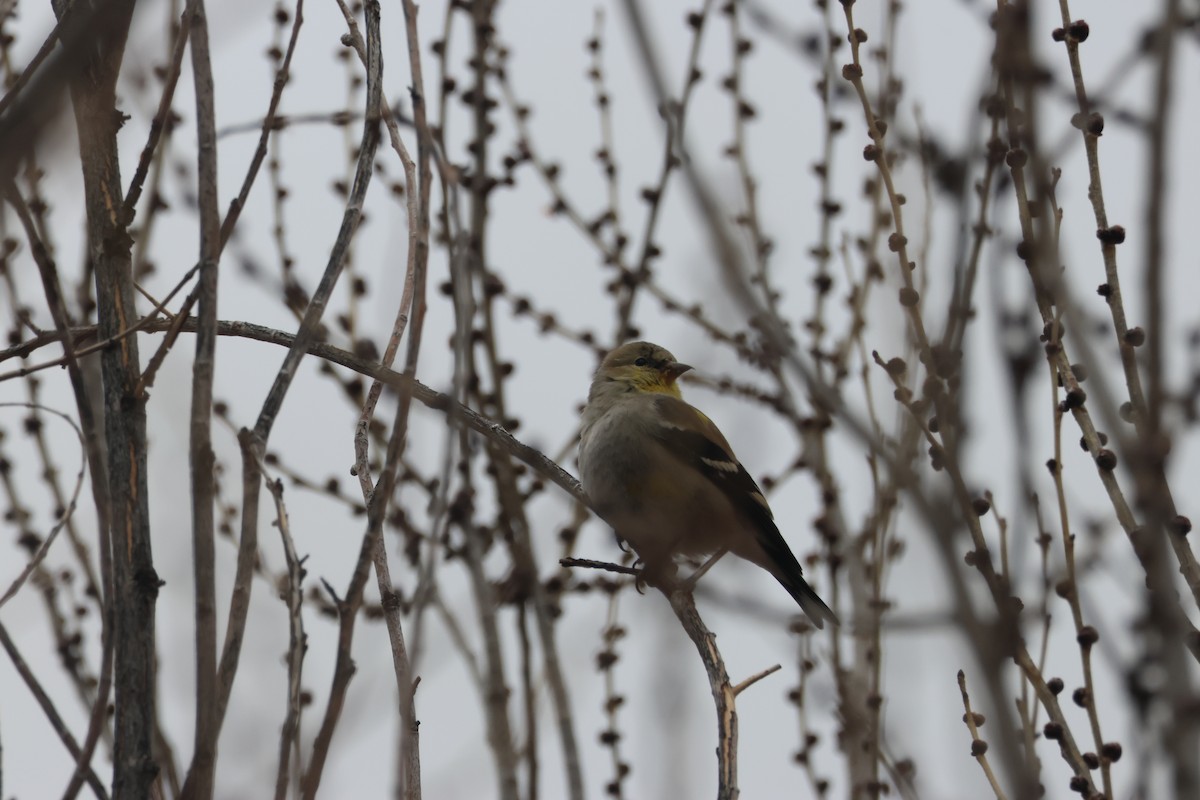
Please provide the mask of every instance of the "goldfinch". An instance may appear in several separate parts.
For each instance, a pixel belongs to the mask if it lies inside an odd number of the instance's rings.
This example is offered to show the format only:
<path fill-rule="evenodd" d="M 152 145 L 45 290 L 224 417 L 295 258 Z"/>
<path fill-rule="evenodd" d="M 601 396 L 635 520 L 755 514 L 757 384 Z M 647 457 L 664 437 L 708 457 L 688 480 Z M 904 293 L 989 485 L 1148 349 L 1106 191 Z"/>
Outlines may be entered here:
<path fill-rule="evenodd" d="M 596 371 L 583 415 L 579 459 L 582 484 L 596 512 L 636 551 L 652 584 L 673 576 L 675 555 L 694 558 L 730 552 L 767 570 L 781 583 L 818 629 L 827 621 L 837 624 L 837 618 L 803 578 L 801 567 L 777 528 L 765 497 L 713 422 L 683 399 L 676 379 L 691 369 L 662 347 L 646 342 L 631 342 L 608 353 Z"/>

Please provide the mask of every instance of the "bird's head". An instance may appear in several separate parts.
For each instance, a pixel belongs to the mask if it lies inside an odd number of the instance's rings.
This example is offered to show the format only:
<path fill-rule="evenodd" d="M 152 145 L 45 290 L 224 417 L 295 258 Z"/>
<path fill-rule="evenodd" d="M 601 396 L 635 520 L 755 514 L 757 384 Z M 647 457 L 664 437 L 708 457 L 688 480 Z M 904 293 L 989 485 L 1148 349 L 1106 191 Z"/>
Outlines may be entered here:
<path fill-rule="evenodd" d="M 676 381 L 682 375 L 693 368 L 688 365 L 678 362 L 673 355 L 662 347 L 641 341 L 624 344 L 610 352 L 602 362 L 596 373 L 596 382 L 617 382 L 642 392 L 663 393 L 679 398 L 681 394 Z"/>

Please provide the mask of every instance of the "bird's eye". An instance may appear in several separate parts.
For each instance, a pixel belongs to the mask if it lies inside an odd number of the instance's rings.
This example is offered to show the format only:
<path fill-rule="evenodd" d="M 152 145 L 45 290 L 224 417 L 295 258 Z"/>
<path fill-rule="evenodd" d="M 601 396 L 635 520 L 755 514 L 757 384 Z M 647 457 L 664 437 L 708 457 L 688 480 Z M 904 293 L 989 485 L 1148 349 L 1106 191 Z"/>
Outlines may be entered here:
<path fill-rule="evenodd" d="M 635 366 L 642 367 L 646 366 L 648 362 L 647 358 L 643 357 L 639 357 L 634 362 Z"/>

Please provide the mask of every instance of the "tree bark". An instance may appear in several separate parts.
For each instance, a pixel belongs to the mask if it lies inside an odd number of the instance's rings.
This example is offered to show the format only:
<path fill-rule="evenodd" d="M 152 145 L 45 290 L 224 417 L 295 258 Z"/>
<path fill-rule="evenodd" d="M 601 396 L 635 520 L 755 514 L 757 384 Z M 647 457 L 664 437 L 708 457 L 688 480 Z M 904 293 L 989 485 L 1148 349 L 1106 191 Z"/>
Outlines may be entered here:
<path fill-rule="evenodd" d="M 108 447 L 108 490 L 111 513 L 113 581 L 110 612 L 114 627 L 115 738 L 113 799 L 148 797 L 158 770 L 152 752 L 155 724 L 155 603 L 160 583 L 152 561 L 147 491 L 145 399 L 134 392 L 141 372 L 137 336 L 126 336 L 101 352 L 105 431 Z M 116 136 L 125 118 L 116 108 L 116 84 L 136 0 L 111 0 L 98 9 L 85 0 L 54 0 L 55 13 L 70 27 L 71 19 L 90 20 L 94 31 L 78 55 L 84 63 L 71 82 L 71 94 L 79 141 L 87 216 L 88 255 L 94 266 L 99 335 L 110 338 L 134 324 L 138 318 L 134 300 L 129 219 L 122 213 L 123 197 Z"/>

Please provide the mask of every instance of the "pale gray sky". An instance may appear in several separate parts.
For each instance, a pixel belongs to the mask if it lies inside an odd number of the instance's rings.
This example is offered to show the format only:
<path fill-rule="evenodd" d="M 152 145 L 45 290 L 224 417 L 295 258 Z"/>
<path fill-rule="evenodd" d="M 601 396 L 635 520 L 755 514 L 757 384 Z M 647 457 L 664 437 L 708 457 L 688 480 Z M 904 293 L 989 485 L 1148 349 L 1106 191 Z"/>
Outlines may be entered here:
<path fill-rule="evenodd" d="M 592 35 L 595 8 L 604 10 L 604 63 L 611 93 L 626 226 L 640 238 L 643 188 L 657 176 L 663 136 L 619 3 L 523 2 L 500 6 L 497 38 L 511 49 L 510 76 L 521 101 L 532 105 L 532 142 L 541 157 L 564 164 L 563 188 L 587 213 L 602 210 L 605 189 L 594 160 L 599 134 L 583 42 Z M 715 726 L 703 670 L 661 596 L 626 593 L 619 614 L 628 632 L 617 673 L 630 798 L 705 797 L 713 794 Z M 773 273 L 796 319 L 808 314 L 818 187 L 810 171 L 823 137 L 814 67 L 749 23 L 757 47 L 746 66 L 745 91 L 760 113 L 749 134 L 749 158 L 760 181 L 763 226 L 776 243 Z M 799 746 L 797 715 L 785 696 L 796 680 L 796 643 L 779 620 L 793 610 L 776 584 L 746 565 L 722 563 L 707 580 L 720 591 L 749 595 L 780 614 L 757 618 L 700 601 L 735 681 L 777 662 L 785 668 L 739 697 L 741 787 L 746 799 L 813 796 L 791 755 Z M 150 404 L 152 508 L 157 569 L 167 583 L 158 599 L 162 715 L 179 757 L 186 763 L 192 739 L 192 605 L 186 427 L 190 340 L 168 358 Z M 954 673 L 975 667 L 956 634 L 906 628 L 889 633 L 885 647 L 885 722 L 892 755 L 916 759 L 921 797 L 937 800 L 987 796 L 987 784 L 971 757 Z M 995 345 L 992 292 L 1030 308 L 1027 277 L 993 253 L 1016 242 L 1011 192 L 1002 192 L 983 269 L 969 353 L 971 428 L 967 475 L 1016 523 L 1024 520 L 1013 464 L 1027 461 L 1049 510 L 1049 397 L 1039 364 L 1033 453 L 1014 453 L 1005 383 Z M 978 141 L 977 98 L 990 77 L 989 5 L 927 0 L 908 4 L 898 29 L 896 63 L 906 91 L 892 130 L 913 135 L 918 109 L 926 132 L 953 149 Z M 514 188 L 496 196 L 487 265 L 571 327 L 613 333 L 596 253 L 563 217 L 551 216 L 549 194 L 527 167 Z M 286 610 L 259 582 L 238 679 L 221 741 L 218 797 L 261 798 L 272 784 L 285 695 Z M 426 798 L 489 797 L 495 783 L 474 687 L 442 626 L 433 622 L 418 670 L 423 774 Z M 356 674 L 323 783 L 323 797 L 389 797 L 396 726 L 392 669 L 382 625 L 361 625 L 355 644 Z M 519 363 L 508 391 L 523 423 L 517 435 L 553 454 L 567 444 L 595 362 L 583 350 L 504 314 L 501 344 Z M 291 127 L 276 137 L 288 189 L 287 234 L 301 279 L 311 288 L 324 267 L 343 209 L 329 185 L 348 174 L 347 143 L 359 134 L 319 124 Z M 219 128 L 257 120 L 271 92 L 269 4 L 226 0 L 209 6 Z M 353 412 L 309 360 L 271 438 L 289 463 L 317 482 L 336 474 L 351 493 Z M 1196 296 L 1194 233 L 1200 165 L 1187 135 L 1200 121 L 1195 40 L 1180 36 L 1167 225 L 1170 298 Z M 1087 191 L 1086 163 L 1064 99 L 1038 110 L 1056 164 L 1061 165 L 1062 253 L 1068 282 L 1089 314 L 1108 319 L 1095 287 L 1103 278 Z M 291 330 L 296 324 L 276 300 L 269 183 L 262 175 L 222 264 L 220 316 Z M 1082 53 L 1089 87 L 1135 113 L 1150 114 L 1150 62 L 1124 62 L 1158 5 L 1099 0 L 1075 5 L 1092 27 Z M 70 762 L 8 662 L 0 658 L 0 728 L 6 797 L 41 798 L 61 791 Z M 596 593 L 567 599 L 559 643 L 567 663 L 590 797 L 601 797 L 612 768 L 596 736 L 604 728 L 602 679 L 593 666 L 607 605 Z M 1105 570 L 1088 582 L 1084 609 L 1115 634 L 1096 671 L 1103 725 L 1116 739 L 1130 729 L 1117 662 L 1130 659 L 1124 627 L 1142 602 L 1126 542 L 1112 529 Z M 1131 321 L 1140 325 L 1146 155 L 1139 133 L 1110 117 L 1100 144 L 1109 217 L 1130 231 L 1120 254 Z M 398 300 L 405 259 L 404 209 L 379 181 L 372 187 L 353 265 L 374 290 L 361 310 L 364 325 L 383 342 Z M 723 298 L 706 239 L 676 180 L 660 228 L 659 281 L 731 325 L 741 313 Z M 346 105 L 347 70 L 334 58 L 345 27 L 334 3 L 309 0 L 283 113 L 327 113 Z M 733 209 L 741 204 L 736 175 L 719 151 L 730 139 L 729 99 L 716 86 L 729 67 L 729 34 L 716 14 L 699 61 L 705 77 L 686 124 L 694 155 Z M 362 524 L 323 498 L 293 489 L 286 495 L 299 551 L 309 554 L 309 583 L 322 577 L 343 588 L 358 550 Z M 693 387 L 687 395 L 719 423 L 753 475 L 778 474 L 796 452 L 788 429 L 755 406 Z M 59 264 L 73 276 L 81 259 L 81 208 L 69 126 L 63 120 L 43 148 Z M 238 425 L 251 424 L 283 351 L 243 341 L 220 342 L 216 393 Z M 906 512 L 898 525 L 909 550 L 888 581 L 901 618 L 948 611 L 949 596 L 917 516 Z M 84 714 L 55 662 L 40 601 L 29 587 L 0 613 L 75 731 L 84 731 Z M 703 372 L 754 377 L 737 360 L 644 296 L 636 319 L 644 334 Z M 170 176 L 164 192 L 174 208 L 153 235 L 151 292 L 164 292 L 196 258 L 195 218 L 184 207 L 180 178 Z M 837 223 L 851 237 L 862 232 L 865 133 L 857 104 L 841 103 L 847 128 L 834 153 L 835 192 L 848 210 Z M 825 736 L 814 758 L 837 796 L 846 796 L 826 638 L 815 641 L 822 664 L 809 691 L 808 719 Z M 447 273 L 440 249 L 432 258 L 430 306 L 420 378 L 437 389 L 448 383 L 450 307 L 435 290 Z M 799 555 L 814 549 L 815 489 L 808 477 L 788 481 L 771 499 L 780 527 Z M 305 719 L 306 745 L 312 740 L 329 682 L 336 629 L 312 612 L 304 683 L 317 697 Z M 646 2 L 673 88 L 680 84 L 688 39 L 683 17 L 695 4 Z M 1104 515 L 1107 502 L 1072 428 L 1064 434 L 1069 491 L 1076 519 Z M 929 220 L 933 308 L 944 291 L 958 222 L 942 196 Z M 409 80 L 399 4 L 384 2 L 385 89 L 392 100 L 403 97 Z M 844 436 L 837 457 L 852 528 L 860 524 L 870 496 L 861 448 Z M 551 488 L 534 505 L 534 534 L 547 572 L 571 509 L 563 495 Z M 166 46 L 160 11 L 146 5 L 127 52 L 127 70 L 159 63 Z M 901 354 L 903 325 L 891 288 L 871 308 L 872 346 L 886 358 Z M 409 445 L 412 460 L 434 471 L 446 433 L 441 415 L 416 408 Z M 221 206 L 234 195 L 256 141 L 253 132 L 220 139 Z M 560 797 L 560 757 L 547 696 L 539 732 L 544 798 Z M 1177 390 L 1186 383 L 1184 336 L 1198 321 L 1189 303 L 1171 303 L 1171 378 Z M 142 96 L 124 106 L 134 117 L 122 133 L 124 179 L 131 173 L 154 107 Z M 911 160 L 900 172 L 911 242 L 925 223 L 921 175 Z M 195 137 L 187 59 L 175 106 L 185 116 L 169 160 L 192 157 Z M 1050 40 L 1050 4 L 1037 4 L 1039 51 L 1061 86 L 1067 86 L 1066 55 Z M 467 583 L 461 569 L 448 568 L 442 591 L 476 642 Z M 45 9 L 22 4 L 17 54 L 35 50 L 49 24 Z M 815 32 L 820 21 L 811 3 L 762 2 L 797 32 Z M 1177 441 L 1172 469 L 1181 503 L 1197 467 L 1195 436 Z M 215 436 L 229 498 L 241 492 L 236 440 L 220 427 Z M 1068 798 L 1068 773 L 1053 748 L 1040 747 L 1049 798 Z M 580 538 L 581 556 L 617 558 L 608 528 L 592 520 Z M 1052 647 L 1046 672 L 1078 685 L 1078 650 Z M 45 403 L 64 410 L 72 408 L 65 372 L 45 372 Z M 24 563 L 6 528 L 0 526 L 0 585 Z M 443 5 L 426 1 L 420 17 L 425 45 L 441 36 Z M 1127 759 L 1114 768 L 1118 797 L 1129 797 L 1137 743 L 1125 739 Z M 219 542 L 218 598 L 227 604 L 234 548 Z M 5 450 L 21 455 L 20 412 L 4 409 Z M 860 2 L 856 22 L 880 42 L 879 3 Z M 265 507 L 260 537 L 269 564 L 283 564 Z M 889 390 L 877 384 L 876 399 L 886 424 L 896 415 Z M 456 100 L 449 128 L 460 143 L 468 120 Z M 389 182 L 403 174 L 393 152 L 380 148 Z M 20 384 L 0 382 L 0 402 L 25 399 Z M 62 463 L 74 470 L 73 433 L 62 431 Z M 35 475 L 21 475 L 29 503 L 45 494 Z M 256 286 L 239 268 L 252 261 L 271 282 Z M 24 301 L 37 297 L 35 277 L 25 257 Z M 461 73 L 465 27 L 458 27 L 453 68 Z M 499 110 L 500 142 L 512 143 L 510 116 Z M 432 88 L 438 70 L 425 50 L 425 81 Z M 1036 561 L 1028 549 L 1028 591 L 1035 585 Z M 1059 604 L 1054 625 L 1069 625 L 1066 606 Z M 1086 731 L 1083 714 L 1068 703 L 1072 721 Z M 875 62 L 867 62 L 867 84 L 877 83 Z M 329 317 L 346 307 L 342 288 Z"/>

